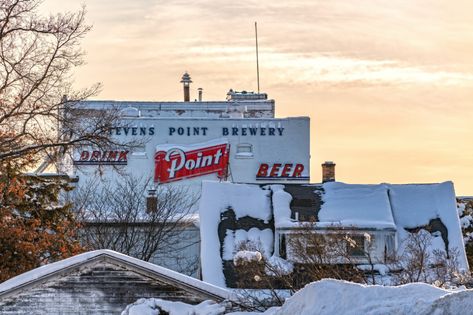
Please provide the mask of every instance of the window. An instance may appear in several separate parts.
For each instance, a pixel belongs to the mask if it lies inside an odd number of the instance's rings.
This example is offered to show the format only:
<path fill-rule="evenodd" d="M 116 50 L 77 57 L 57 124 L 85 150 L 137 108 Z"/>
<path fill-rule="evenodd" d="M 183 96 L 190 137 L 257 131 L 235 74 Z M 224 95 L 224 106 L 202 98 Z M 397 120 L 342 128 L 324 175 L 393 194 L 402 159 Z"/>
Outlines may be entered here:
<path fill-rule="evenodd" d="M 361 257 L 365 256 L 366 252 L 365 251 L 365 239 L 364 235 L 347 235 L 348 239 L 347 244 L 347 252 L 349 256 L 357 257 Z"/>
<path fill-rule="evenodd" d="M 284 259 L 287 259 L 286 244 L 286 236 L 285 234 L 281 234 L 280 236 L 279 245 L 279 256 Z"/>
<path fill-rule="evenodd" d="M 239 158 L 253 158 L 253 148 L 252 144 L 246 143 L 242 143 L 237 145 L 236 153 L 236 157 Z"/>
<path fill-rule="evenodd" d="M 134 158 L 140 158 L 144 159 L 147 158 L 146 152 L 146 148 L 145 145 L 139 145 L 134 148 L 132 154 L 130 155 Z"/>
<path fill-rule="evenodd" d="M 141 116 L 141 114 L 139 110 L 137 108 L 133 107 L 128 107 L 122 110 L 122 112 L 123 116 L 130 117 L 137 117 Z"/>
<path fill-rule="evenodd" d="M 395 239 L 394 235 L 390 234 L 385 236 L 385 243 L 384 258 L 385 262 L 389 262 L 394 258 L 395 254 Z"/>

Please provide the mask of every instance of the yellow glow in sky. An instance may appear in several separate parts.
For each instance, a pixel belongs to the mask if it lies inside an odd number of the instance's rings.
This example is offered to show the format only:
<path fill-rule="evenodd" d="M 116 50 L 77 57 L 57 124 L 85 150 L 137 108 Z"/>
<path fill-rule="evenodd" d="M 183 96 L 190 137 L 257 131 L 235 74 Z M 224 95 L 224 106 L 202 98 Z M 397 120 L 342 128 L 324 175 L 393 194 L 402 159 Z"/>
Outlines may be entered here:
<path fill-rule="evenodd" d="M 277 1 L 257 0 L 219 1 L 86 0 L 88 22 L 95 27 L 83 41 L 87 64 L 76 71 L 77 87 L 85 87 L 100 81 L 105 86 L 97 99 L 134 100 L 181 100 L 182 93 L 179 81 L 185 69 L 192 75 L 192 97 L 196 98 L 196 89 L 202 86 L 206 100 L 223 100 L 228 89 L 256 90 L 254 43 L 254 21 L 258 21 L 261 89 L 275 99 L 278 117 L 305 115 L 311 117 L 311 138 L 312 182 L 320 182 L 320 164 L 327 159 L 337 162 L 336 180 L 352 183 L 420 183 L 453 180 L 458 195 L 473 195 L 473 4 L 471 0 L 399 0 L 348 1 L 344 0 L 318 1 L 311 0 Z M 44 13 L 80 9 L 80 4 L 72 0 L 46 0 L 41 9 Z"/>

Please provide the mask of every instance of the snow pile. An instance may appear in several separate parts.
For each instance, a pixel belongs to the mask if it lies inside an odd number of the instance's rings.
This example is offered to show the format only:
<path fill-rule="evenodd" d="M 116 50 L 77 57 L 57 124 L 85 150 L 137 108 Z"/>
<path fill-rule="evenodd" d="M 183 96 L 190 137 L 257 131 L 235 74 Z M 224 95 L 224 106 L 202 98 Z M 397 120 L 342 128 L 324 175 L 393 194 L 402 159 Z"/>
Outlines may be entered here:
<path fill-rule="evenodd" d="M 273 203 L 274 213 L 275 227 L 280 228 L 293 226 L 295 223 L 291 219 L 291 213 L 290 204 L 292 200 L 292 196 L 284 190 L 284 185 L 271 185 L 269 186 L 273 193 L 272 199 Z"/>
<path fill-rule="evenodd" d="M 459 197 L 457 201 L 457 208 L 460 219 L 463 234 L 463 238 L 466 248 L 471 247 L 471 243 L 473 239 L 473 203 L 471 197 Z"/>
<path fill-rule="evenodd" d="M 463 215 L 466 208 L 466 203 L 462 200 L 458 201 L 457 202 L 457 209 L 459 217 L 461 217 Z"/>
<path fill-rule="evenodd" d="M 397 287 L 371 286 L 352 283 L 338 280 L 326 279 L 308 285 L 286 301 L 282 307 L 272 314 L 276 315 L 293 314 L 303 315 L 346 314 L 344 315 L 374 314 L 465 314 L 465 311 L 473 309 L 473 290 L 455 291 L 441 289 L 427 284 L 417 283 L 409 284 Z"/>
<path fill-rule="evenodd" d="M 227 230 L 226 235 L 224 241 L 223 253 L 222 258 L 226 260 L 233 260 L 234 256 L 236 252 L 242 249 L 256 250 L 262 253 L 266 258 L 273 253 L 274 237 L 272 229 L 267 229 L 261 230 L 257 228 L 252 228 L 247 231 L 240 229 L 235 231 Z"/>
<path fill-rule="evenodd" d="M 388 266 L 384 264 L 362 265 L 364 264 L 360 265 L 357 265 L 357 268 L 364 271 L 376 271 L 382 276 L 383 276 L 387 275 L 390 270 Z"/>
<path fill-rule="evenodd" d="M 199 211 L 200 219 L 202 276 L 205 281 L 221 287 L 225 287 L 225 280 L 222 268 L 222 259 L 220 255 L 220 243 L 218 233 L 218 228 L 221 218 L 220 214 L 230 209 L 234 211 L 237 219 L 248 216 L 268 222 L 272 216 L 272 212 L 270 206 L 270 191 L 262 189 L 256 185 L 235 184 L 209 181 L 203 181 L 202 186 L 202 195 L 200 201 Z M 227 234 L 225 238 L 225 244 L 224 257 L 229 257 L 234 252 L 236 243 L 245 239 L 259 238 L 262 243 L 266 244 L 267 234 L 264 230 L 257 238 L 251 230 L 243 236 L 236 232 L 235 235 Z M 269 251 L 270 244 L 264 249 Z"/>
<path fill-rule="evenodd" d="M 228 315 L 285 315 L 289 314 L 306 315 L 329 315 L 336 314 L 353 315 L 364 314 L 368 315 L 387 314 L 415 314 L 419 315 L 442 314 L 467 314 L 473 307 L 473 290 L 448 290 L 422 283 L 413 283 L 396 287 L 373 285 L 365 285 L 339 280 L 325 279 L 307 285 L 302 289 L 287 299 L 281 307 L 273 307 L 263 313 L 251 312 L 244 312 L 226 313 Z M 159 315 L 158 307 L 170 314 L 221 315 L 225 314 L 225 308 L 222 304 L 216 304 L 210 301 L 206 301 L 194 306 L 179 302 L 169 302 L 157 299 L 140 299 L 135 303 L 128 306 L 122 315 Z"/>
<path fill-rule="evenodd" d="M 203 215 L 210 212 L 216 212 L 220 213 L 225 211 L 229 208 L 233 209 L 237 218 L 238 219 L 245 216 L 249 216 L 266 221 L 270 220 L 272 216 L 270 205 L 270 191 L 261 189 L 259 186 L 246 184 L 234 184 L 225 182 L 203 181 L 202 185 L 203 195 L 201 196 L 200 207 L 205 213 L 200 214 L 201 220 Z"/>
<path fill-rule="evenodd" d="M 225 307 L 212 301 L 208 300 L 196 305 L 192 305 L 181 302 L 173 302 L 154 298 L 146 299 L 142 298 L 132 304 L 128 305 L 121 315 L 158 315 L 162 314 L 173 315 L 220 315 L 224 313 Z"/>
<path fill-rule="evenodd" d="M 442 219 L 442 222 L 447 225 L 451 221 L 458 224 L 455 195 L 453 189 L 453 184 L 449 182 L 438 184 L 430 184 L 418 185 L 414 184 L 408 185 L 390 185 L 390 192 L 394 214 L 395 222 L 399 225 L 405 228 L 413 228 L 428 224 L 431 219 L 438 218 Z"/>
<path fill-rule="evenodd" d="M 316 226 L 338 226 L 345 227 L 353 226 L 361 228 L 375 228 L 379 229 L 388 228 L 396 229 L 388 196 L 388 191 L 386 185 L 354 185 L 337 182 L 331 182 L 323 184 L 324 194 L 322 200 L 324 202 L 318 215 L 320 219 Z"/>
<path fill-rule="evenodd" d="M 461 225 L 463 229 L 465 229 L 471 227 L 473 222 L 473 217 L 471 215 L 467 215 L 463 217 L 460 220 Z"/>
<path fill-rule="evenodd" d="M 251 262 L 259 262 L 262 260 L 262 256 L 260 252 L 256 251 L 255 251 L 241 250 L 243 251 L 238 251 L 234 256 L 233 261 L 235 266 L 243 265 L 243 264 Z"/>

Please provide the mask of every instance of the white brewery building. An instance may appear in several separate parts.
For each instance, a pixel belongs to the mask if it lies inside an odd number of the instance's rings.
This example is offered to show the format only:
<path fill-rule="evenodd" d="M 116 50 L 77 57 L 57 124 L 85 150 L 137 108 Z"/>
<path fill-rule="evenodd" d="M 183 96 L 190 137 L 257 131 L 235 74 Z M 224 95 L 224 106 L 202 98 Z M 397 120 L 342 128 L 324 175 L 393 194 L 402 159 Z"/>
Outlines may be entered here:
<path fill-rule="evenodd" d="M 202 180 L 215 180 L 239 183 L 254 183 L 259 184 L 276 182 L 309 183 L 310 153 L 310 118 L 306 117 L 275 118 L 275 101 L 267 98 L 266 93 L 240 92 L 229 90 L 226 101 L 202 101 L 202 89 L 199 89 L 199 100 L 189 101 L 190 76 L 186 73 L 181 79 L 184 86 L 184 102 L 140 102 L 118 101 L 86 101 L 80 103 L 80 108 L 96 110 L 120 110 L 123 118 L 111 131 L 113 137 L 122 143 L 137 142 L 136 146 L 129 150 L 117 148 L 112 150 L 100 151 L 93 148 L 81 148 L 74 152 L 73 175 L 78 177 L 80 185 L 101 172 L 104 179 L 116 177 L 117 173 L 111 168 L 102 167 L 99 171 L 97 166 L 115 165 L 123 172 L 138 176 L 152 178 L 155 185 L 174 183 L 189 185 L 199 190 Z"/>

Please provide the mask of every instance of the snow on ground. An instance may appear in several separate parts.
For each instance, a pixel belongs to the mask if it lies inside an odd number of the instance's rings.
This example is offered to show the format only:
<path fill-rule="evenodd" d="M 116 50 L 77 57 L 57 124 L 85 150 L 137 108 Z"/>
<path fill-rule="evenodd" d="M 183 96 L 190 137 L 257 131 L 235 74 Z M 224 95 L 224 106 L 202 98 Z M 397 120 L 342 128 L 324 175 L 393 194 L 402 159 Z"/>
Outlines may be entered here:
<path fill-rule="evenodd" d="M 311 283 L 288 299 L 280 309 L 272 314 L 276 315 L 291 314 L 306 315 L 319 314 L 339 314 L 352 315 L 365 314 L 369 315 L 380 314 L 465 314 L 465 310 L 473 310 L 473 290 L 459 291 L 444 290 L 427 284 L 419 283 L 414 283 L 396 287 L 362 285 L 338 280 L 328 279 Z"/>
<path fill-rule="evenodd" d="M 170 302 L 154 299 L 141 299 L 134 304 L 128 306 L 126 310 L 122 315 L 132 315 L 136 314 L 151 315 L 157 315 L 156 304 L 171 314 L 221 315 L 225 314 L 230 315 L 285 315 L 289 314 L 298 315 L 323 315 L 342 314 L 347 315 L 410 314 L 425 315 L 456 314 L 468 314 L 473 308 L 473 290 L 450 290 L 442 289 L 423 283 L 413 283 L 396 287 L 373 285 L 365 285 L 338 280 L 325 279 L 307 285 L 302 289 L 286 300 L 282 306 L 272 308 L 263 313 L 253 312 L 241 312 L 225 313 L 225 307 L 208 301 L 202 303 L 196 306 L 192 306 L 177 302 Z M 135 313 L 133 307 L 138 307 Z"/>
<path fill-rule="evenodd" d="M 160 309 L 170 315 L 219 315 L 223 314 L 225 310 L 225 306 L 216 303 L 212 301 L 208 300 L 196 305 L 190 305 L 182 302 L 164 301 L 166 300 L 152 298 L 148 299 L 143 298 L 127 306 L 125 310 L 120 314 L 125 315 L 161 315 Z"/>
<path fill-rule="evenodd" d="M 332 182 L 323 184 L 324 192 L 322 200 L 324 202 L 318 215 L 320 222 L 317 222 L 317 226 L 343 226 L 341 227 L 354 226 L 360 228 L 375 228 L 379 229 L 388 228 L 396 229 L 394 222 L 386 186 L 382 184 L 378 185 L 353 185 L 336 182 Z"/>
<path fill-rule="evenodd" d="M 369 271 L 373 270 L 378 272 L 381 276 L 383 276 L 387 275 L 390 270 L 389 271 L 389 267 L 384 264 L 376 264 L 370 265 L 367 264 L 363 265 L 357 265 L 357 268 L 364 271 Z"/>

